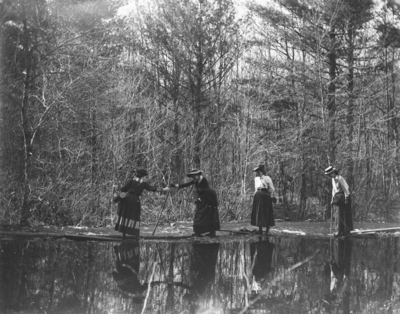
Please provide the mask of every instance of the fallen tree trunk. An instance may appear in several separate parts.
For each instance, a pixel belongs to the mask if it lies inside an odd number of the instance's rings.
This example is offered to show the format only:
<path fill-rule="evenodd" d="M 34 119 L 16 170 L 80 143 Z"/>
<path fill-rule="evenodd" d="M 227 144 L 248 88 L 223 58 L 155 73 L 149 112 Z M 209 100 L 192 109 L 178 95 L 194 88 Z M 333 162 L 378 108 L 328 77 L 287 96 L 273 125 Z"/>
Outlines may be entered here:
<path fill-rule="evenodd" d="M 387 228 L 371 229 L 358 229 L 351 231 L 351 234 L 371 233 L 376 232 L 391 232 L 400 231 L 400 226 L 398 227 Z"/>

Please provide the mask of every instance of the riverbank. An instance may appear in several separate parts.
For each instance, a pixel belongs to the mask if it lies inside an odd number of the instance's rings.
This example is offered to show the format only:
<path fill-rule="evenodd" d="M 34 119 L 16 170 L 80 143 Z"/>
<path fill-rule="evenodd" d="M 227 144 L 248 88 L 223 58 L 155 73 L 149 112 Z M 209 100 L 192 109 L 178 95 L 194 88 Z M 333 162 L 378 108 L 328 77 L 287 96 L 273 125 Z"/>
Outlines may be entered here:
<path fill-rule="evenodd" d="M 17 225 L 0 225 L 0 239 L 33 238 L 64 238 L 68 235 L 98 237 L 106 237 L 120 241 L 121 234 L 113 229 L 113 226 L 96 228 L 92 228 L 75 226 L 59 227 L 51 226 L 21 227 Z M 327 238 L 331 236 L 331 226 L 330 222 L 295 222 L 277 221 L 275 226 L 270 229 L 270 236 L 298 236 L 310 238 Z M 192 226 L 191 222 L 179 222 L 170 224 L 158 225 L 154 233 L 155 225 L 151 224 L 142 224 L 141 231 L 141 237 L 143 240 L 160 239 L 182 239 L 189 238 L 192 234 Z M 221 230 L 217 232 L 217 239 L 231 239 L 236 237 L 251 236 L 255 236 L 256 227 L 250 225 L 249 222 L 230 222 L 221 224 Z M 378 223 L 374 222 L 360 223 L 354 223 L 355 230 L 365 231 L 366 230 L 377 229 L 381 231 L 377 232 L 369 232 L 368 235 L 381 235 L 400 236 L 400 225 L 395 223 Z"/>

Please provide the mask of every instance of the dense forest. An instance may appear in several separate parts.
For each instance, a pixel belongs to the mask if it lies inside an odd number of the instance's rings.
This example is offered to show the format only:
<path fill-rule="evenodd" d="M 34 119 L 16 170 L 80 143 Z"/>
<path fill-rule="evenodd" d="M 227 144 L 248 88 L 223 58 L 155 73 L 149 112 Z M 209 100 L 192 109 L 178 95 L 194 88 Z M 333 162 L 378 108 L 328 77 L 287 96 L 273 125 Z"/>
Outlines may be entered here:
<path fill-rule="evenodd" d="M 1 0 L 0 5 L 1 29 L 1 112 L 0 222 L 9 224 L 110 225 L 114 214 L 113 195 L 136 168 L 147 168 L 149 183 L 162 187 L 185 180 L 185 175 L 191 168 L 201 168 L 218 194 L 220 214 L 223 220 L 248 218 L 253 191 L 253 167 L 264 163 L 278 191 L 280 203 L 275 211 L 290 211 L 298 219 L 328 219 L 331 183 L 323 173 L 328 164 L 335 166 L 347 180 L 353 195 L 354 217 L 357 221 L 367 220 L 392 221 L 398 219 L 400 171 L 400 99 L 398 88 L 400 33 L 400 10 L 395 1 L 373 0 L 274 0 L 249 2 L 226 0 Z M 143 195 L 143 220 L 153 221 L 159 209 L 167 202 L 166 220 L 184 220 L 192 217 L 190 193 L 179 191 L 170 195 Z"/>

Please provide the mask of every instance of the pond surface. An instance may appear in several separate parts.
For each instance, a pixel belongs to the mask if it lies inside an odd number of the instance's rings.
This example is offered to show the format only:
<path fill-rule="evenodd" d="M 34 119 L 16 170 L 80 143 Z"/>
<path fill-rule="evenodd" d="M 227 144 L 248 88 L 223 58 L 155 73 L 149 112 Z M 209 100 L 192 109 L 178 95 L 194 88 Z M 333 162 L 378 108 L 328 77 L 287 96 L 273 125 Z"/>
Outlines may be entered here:
<path fill-rule="evenodd" d="M 220 243 L 180 242 L 76 242 L 65 240 L 0 241 L 1 250 L 0 261 L 0 313 L 194 313 L 400 313 L 399 238 L 359 239 L 311 239 L 291 237 L 258 238 Z"/>

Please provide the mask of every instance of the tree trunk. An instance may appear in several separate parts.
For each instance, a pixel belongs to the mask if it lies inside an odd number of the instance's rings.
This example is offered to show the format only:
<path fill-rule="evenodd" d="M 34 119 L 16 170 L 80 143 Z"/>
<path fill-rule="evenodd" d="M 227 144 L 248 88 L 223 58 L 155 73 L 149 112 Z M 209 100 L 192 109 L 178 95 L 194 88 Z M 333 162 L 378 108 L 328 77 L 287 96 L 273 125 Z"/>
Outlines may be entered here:
<path fill-rule="evenodd" d="M 335 123 L 336 117 L 336 92 L 336 45 L 337 47 L 336 38 L 336 30 L 334 25 L 332 25 L 329 34 L 331 46 L 328 56 L 329 73 L 328 94 L 328 102 L 327 106 L 329 119 L 329 131 L 328 152 L 329 163 L 334 166 L 336 159 L 336 127 Z"/>
<path fill-rule="evenodd" d="M 28 220 L 30 216 L 29 204 L 30 190 L 30 182 L 31 160 L 32 150 L 31 143 L 32 133 L 30 129 L 28 116 L 29 96 L 29 92 L 31 76 L 31 60 L 29 48 L 29 36 L 27 26 L 27 22 L 25 14 L 25 8 L 23 5 L 23 13 L 24 17 L 23 22 L 24 37 L 23 44 L 24 58 L 25 76 L 23 84 L 23 95 L 21 107 L 21 119 L 24 145 L 23 149 L 24 153 L 23 184 L 22 191 L 22 204 L 20 221 L 20 225 L 28 225 Z"/>
<path fill-rule="evenodd" d="M 351 191 L 353 186 L 354 180 L 353 173 L 354 175 L 354 164 L 352 151 L 353 151 L 354 122 L 354 58 L 354 39 L 355 29 L 354 25 L 351 20 L 349 23 L 347 32 L 348 36 L 348 41 L 349 45 L 347 59 L 348 70 L 347 81 L 348 104 L 347 113 L 347 126 L 348 130 L 347 139 L 348 140 L 347 147 L 347 152 L 348 156 L 347 163 L 347 182 L 349 185 Z"/>

